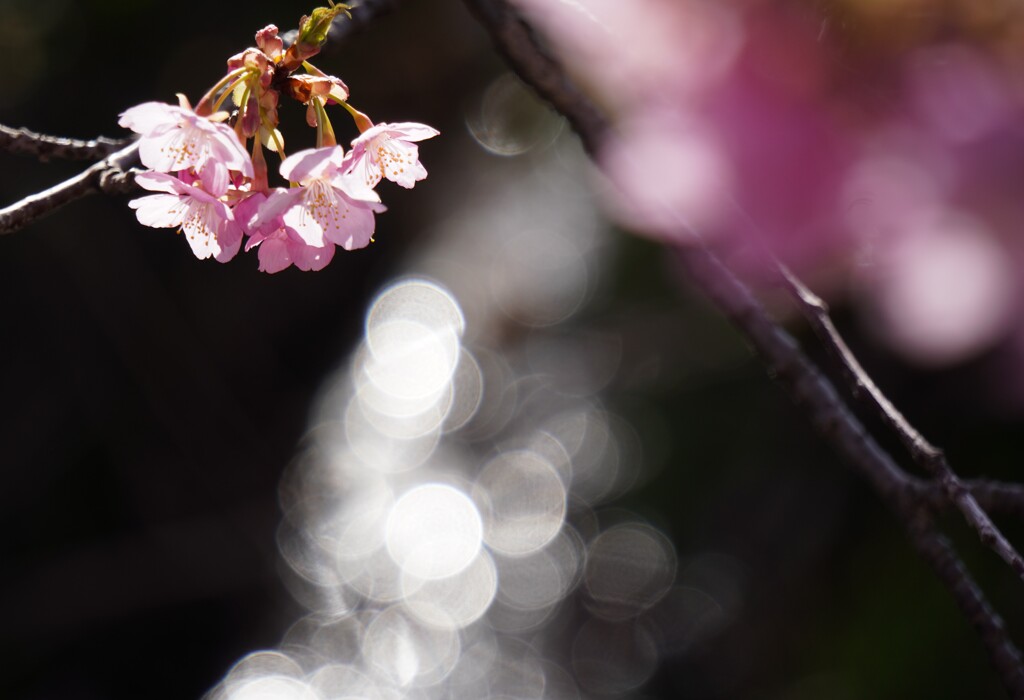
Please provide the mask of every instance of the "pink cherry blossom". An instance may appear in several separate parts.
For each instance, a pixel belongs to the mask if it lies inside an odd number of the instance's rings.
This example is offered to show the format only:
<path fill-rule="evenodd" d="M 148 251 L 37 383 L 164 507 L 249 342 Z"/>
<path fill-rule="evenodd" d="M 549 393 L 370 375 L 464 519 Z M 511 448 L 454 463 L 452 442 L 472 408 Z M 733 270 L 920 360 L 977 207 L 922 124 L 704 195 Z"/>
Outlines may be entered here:
<path fill-rule="evenodd" d="M 148 102 L 126 110 L 120 117 L 119 124 L 142 135 L 139 144 L 140 161 L 147 167 L 158 172 L 167 173 L 193 168 L 199 175 L 207 192 L 220 197 L 226 190 L 229 180 L 229 170 L 237 171 L 248 177 L 253 177 L 253 167 L 250 157 L 231 129 L 225 125 L 198 115 L 188 109 L 158 102 Z"/>
<path fill-rule="evenodd" d="M 282 271 L 293 264 L 300 269 L 306 271 L 317 271 L 324 268 L 334 256 L 335 244 L 328 242 L 324 247 L 316 247 L 309 245 L 290 227 L 285 224 L 282 217 L 256 219 L 254 216 L 267 198 L 263 193 L 256 193 L 240 203 L 235 209 L 235 215 L 250 236 L 245 246 L 246 253 L 253 248 L 258 247 L 259 270 L 271 274 Z M 256 225 L 249 225 L 251 221 Z"/>
<path fill-rule="evenodd" d="M 150 172 L 137 174 L 136 181 L 144 189 L 161 193 L 131 200 L 128 205 L 136 211 L 137 220 L 144 225 L 159 228 L 181 228 L 195 256 L 201 260 L 212 256 L 220 262 L 226 262 L 235 256 L 241 246 L 242 230 L 228 206 L 199 187 L 188 184 L 168 174 Z"/>
<path fill-rule="evenodd" d="M 254 226 L 259 228 L 278 217 L 308 245 L 318 248 L 332 242 L 348 250 L 365 247 L 371 239 L 375 228 L 374 214 L 386 210 L 375 193 L 347 174 L 352 160 L 344 155 L 340 146 L 322 148 L 305 150 L 288 157 L 281 165 L 280 172 L 287 179 L 302 186 L 275 191 L 260 208 Z"/>
<path fill-rule="evenodd" d="M 439 131 L 423 124 L 409 122 L 392 124 L 382 123 L 368 129 L 352 142 L 352 163 L 351 170 L 367 187 L 374 187 L 383 177 L 405 188 L 412 188 L 416 182 L 427 177 L 427 171 L 419 161 L 418 148 L 412 143 L 437 136 Z"/>

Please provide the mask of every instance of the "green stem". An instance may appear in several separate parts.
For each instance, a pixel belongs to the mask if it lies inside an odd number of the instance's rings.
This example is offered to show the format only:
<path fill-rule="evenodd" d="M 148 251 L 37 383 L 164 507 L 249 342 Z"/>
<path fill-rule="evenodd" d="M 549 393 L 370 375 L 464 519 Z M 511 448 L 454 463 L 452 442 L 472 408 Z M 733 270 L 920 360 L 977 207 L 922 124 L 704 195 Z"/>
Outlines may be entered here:
<path fill-rule="evenodd" d="M 246 75 L 242 75 L 228 86 L 217 100 L 213 107 L 213 111 L 214 113 L 218 111 L 228 96 L 232 94 L 237 86 L 246 80 L 250 76 Z"/>
<path fill-rule="evenodd" d="M 244 66 L 230 72 L 214 85 L 202 98 L 196 108 L 196 113 L 206 116 L 203 111 L 204 107 L 209 104 L 213 97 L 223 86 L 239 77 L 250 69 Z M 218 110 L 216 107 L 209 111 L 209 115 Z"/>
<path fill-rule="evenodd" d="M 282 161 L 286 158 L 284 151 L 284 146 L 279 137 L 275 127 L 265 118 L 261 118 L 261 126 L 266 129 L 274 143 L 278 155 Z M 260 141 L 259 136 L 256 141 Z"/>

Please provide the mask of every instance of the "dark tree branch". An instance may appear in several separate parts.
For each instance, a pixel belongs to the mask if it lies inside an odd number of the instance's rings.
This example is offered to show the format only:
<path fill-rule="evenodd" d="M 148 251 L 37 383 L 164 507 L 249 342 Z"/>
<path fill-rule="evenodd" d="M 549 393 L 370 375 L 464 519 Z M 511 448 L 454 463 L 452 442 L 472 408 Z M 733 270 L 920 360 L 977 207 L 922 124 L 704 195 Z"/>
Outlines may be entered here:
<path fill-rule="evenodd" d="M 34 194 L 0 210 L 0 234 L 11 233 L 53 212 L 64 205 L 88 195 L 102 191 L 113 194 L 125 193 L 137 187 L 131 177 L 131 169 L 138 161 L 138 143 L 131 144 L 88 168 L 81 173 L 42 192 Z"/>
<path fill-rule="evenodd" d="M 33 156 L 43 162 L 54 158 L 72 160 L 98 160 L 109 155 L 131 143 L 132 139 L 114 139 L 102 137 L 86 141 L 41 134 L 23 128 L 15 129 L 0 124 L 0 149 L 13 153 Z"/>
<path fill-rule="evenodd" d="M 886 504 L 904 523 L 914 547 L 931 566 L 952 595 L 964 616 L 975 628 L 1011 697 L 1024 699 L 1024 664 L 998 613 L 992 609 L 948 542 L 937 532 L 921 502 L 919 481 L 908 476 L 879 445 L 838 395 L 835 388 L 802 351 L 791 335 L 772 319 L 748 288 L 708 250 L 697 246 L 678 249 L 679 260 L 693 282 L 745 336 L 776 379 L 784 386 L 818 431 L 871 483 Z M 598 109 L 573 85 L 558 63 L 542 49 L 532 32 L 505 0 L 464 0 L 488 31 L 517 75 L 570 121 L 591 154 L 608 134 L 608 123 Z M 697 236 L 688 235 L 685 240 L 699 240 Z"/>
<path fill-rule="evenodd" d="M 466 0 L 466 4 L 491 34 L 497 49 L 516 73 L 559 113 L 566 118 L 583 143 L 585 149 L 592 157 L 596 156 L 599 142 L 608 129 L 608 122 L 604 115 L 577 87 L 569 78 L 558 62 L 541 46 L 532 28 L 522 20 L 504 0 Z"/>
<path fill-rule="evenodd" d="M 941 450 L 934 446 L 919 433 L 881 391 L 860 364 L 832 322 L 827 305 L 785 266 L 780 263 L 777 266 L 788 289 L 820 341 L 839 364 L 841 372 L 855 397 L 864 401 L 898 436 L 913 460 L 937 480 L 945 497 L 956 506 L 984 544 L 1004 560 L 1020 578 L 1024 579 L 1024 560 L 980 506 L 971 492 L 953 471 Z"/>
<path fill-rule="evenodd" d="M 917 550 L 933 569 L 936 575 L 951 593 L 964 616 L 985 644 L 991 660 L 1011 697 L 1015 699 L 1024 697 L 1024 675 L 1020 653 L 1011 640 L 1000 617 L 986 600 L 983 593 L 945 537 L 936 531 L 934 524 L 925 513 L 920 513 L 908 523 L 908 533 Z"/>
<path fill-rule="evenodd" d="M 1024 484 L 1009 483 L 986 479 L 962 481 L 963 486 L 986 513 L 1009 516 L 1024 520 Z M 915 480 L 911 488 L 915 493 L 915 498 L 935 512 L 945 512 L 958 506 L 950 501 L 942 485 L 930 480 Z"/>

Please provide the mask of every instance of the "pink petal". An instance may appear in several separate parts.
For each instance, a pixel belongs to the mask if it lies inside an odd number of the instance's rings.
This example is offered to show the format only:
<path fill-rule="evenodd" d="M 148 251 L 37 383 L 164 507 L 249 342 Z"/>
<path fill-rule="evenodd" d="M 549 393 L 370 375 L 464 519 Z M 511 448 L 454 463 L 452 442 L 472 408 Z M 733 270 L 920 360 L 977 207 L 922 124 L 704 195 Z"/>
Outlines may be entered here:
<path fill-rule="evenodd" d="M 318 271 L 324 268 L 333 258 L 335 251 L 335 245 L 331 243 L 319 248 L 292 241 L 288 241 L 288 245 L 294 264 L 303 271 Z"/>
<path fill-rule="evenodd" d="M 255 217 L 251 217 L 247 224 L 250 230 L 258 230 L 270 225 L 280 226 L 277 220 L 287 211 L 293 207 L 299 207 L 305 191 L 301 188 L 278 189 L 273 191 L 269 197 L 259 206 Z"/>
<path fill-rule="evenodd" d="M 350 152 L 356 154 L 352 159 L 347 171 L 367 188 L 372 188 L 377 185 L 383 177 L 383 171 L 379 164 L 375 163 L 366 150 L 362 143 Z"/>
<path fill-rule="evenodd" d="M 205 163 L 199 172 L 200 177 L 204 188 L 208 193 L 218 197 L 224 195 L 227 191 L 229 183 L 229 174 L 228 170 L 223 163 L 215 160 L 212 160 Z"/>
<path fill-rule="evenodd" d="M 293 182 L 304 182 L 340 168 L 344 157 L 343 149 L 339 146 L 332 146 L 318 149 L 308 149 L 294 154 L 283 161 L 280 167 L 280 172 L 283 177 Z"/>
<path fill-rule="evenodd" d="M 250 155 L 245 149 L 232 129 L 223 124 L 218 124 L 211 122 L 207 122 L 209 128 L 208 139 L 205 140 L 208 146 L 208 156 L 222 163 L 228 168 L 241 172 L 248 177 L 253 177 L 254 172 Z"/>
<path fill-rule="evenodd" d="M 243 231 L 251 236 L 257 233 L 256 228 L 253 224 L 261 205 L 267 200 L 267 196 L 261 192 L 251 194 L 244 199 L 234 205 L 232 211 L 233 217 L 243 229 Z M 246 250 L 250 249 L 251 245 L 247 245 Z"/>
<path fill-rule="evenodd" d="M 282 217 L 284 224 L 293 229 L 306 244 L 321 248 L 324 244 L 325 223 L 329 224 L 332 219 L 338 216 L 334 205 L 317 205 L 310 209 L 308 204 L 305 197 L 301 203 L 286 210 Z"/>
<path fill-rule="evenodd" d="M 260 271 L 272 274 L 282 271 L 292 264 L 292 259 L 290 255 L 288 242 L 282 238 L 269 238 L 263 242 L 258 251 L 259 267 Z"/>
<path fill-rule="evenodd" d="M 229 261 L 237 254 L 240 249 L 243 236 L 242 230 L 236 221 L 230 218 L 222 218 L 217 234 L 217 240 L 221 249 L 220 253 L 215 254 L 215 258 L 222 263 Z"/>
<path fill-rule="evenodd" d="M 353 201 L 351 207 L 346 201 L 340 217 L 332 220 L 332 225 L 324 229 L 324 236 L 326 240 L 341 246 L 346 250 L 352 250 L 365 247 L 370 241 L 375 229 L 375 223 L 374 210 L 368 207 L 359 206 Z"/>

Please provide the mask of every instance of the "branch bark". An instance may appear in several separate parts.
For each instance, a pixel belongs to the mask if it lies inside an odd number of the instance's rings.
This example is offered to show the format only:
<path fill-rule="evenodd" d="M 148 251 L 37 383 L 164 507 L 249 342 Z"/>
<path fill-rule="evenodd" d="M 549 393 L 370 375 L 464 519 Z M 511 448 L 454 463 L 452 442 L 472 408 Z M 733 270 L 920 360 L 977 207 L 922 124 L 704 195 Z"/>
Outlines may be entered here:
<path fill-rule="evenodd" d="M 104 158 L 131 143 L 132 138 L 116 139 L 101 137 L 90 140 L 80 140 L 41 134 L 25 128 L 16 129 L 0 124 L 0 149 L 16 154 L 30 155 L 43 162 L 53 159 L 80 160 L 96 160 Z"/>
<path fill-rule="evenodd" d="M 130 168 L 138 162 L 138 145 L 134 142 L 99 162 L 89 167 L 81 173 L 42 192 L 34 194 L 0 210 L 0 235 L 14 232 L 55 211 L 68 203 L 97 192 L 116 194 L 127 192 L 137 188 L 132 177 L 134 171 Z"/>
<path fill-rule="evenodd" d="M 860 364 L 832 322 L 827 304 L 816 295 L 784 265 L 777 263 L 777 267 L 791 295 L 819 339 L 838 364 L 853 396 L 862 400 L 895 432 L 914 461 L 937 480 L 945 498 L 959 510 L 971 528 L 975 530 L 983 544 L 992 550 L 1009 565 L 1019 578 L 1024 579 L 1024 560 L 999 529 L 950 466 L 942 450 L 933 445 L 919 433 L 883 393 Z"/>

